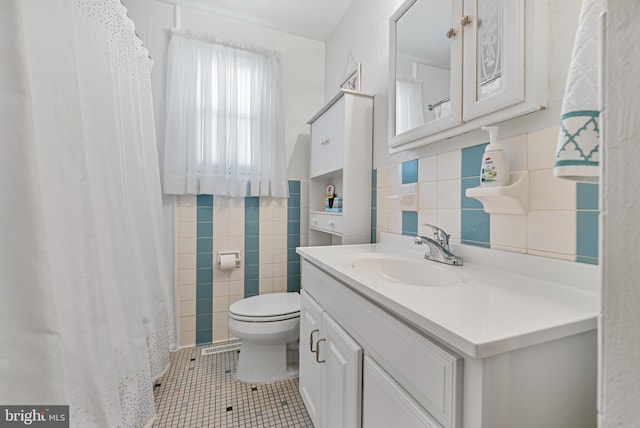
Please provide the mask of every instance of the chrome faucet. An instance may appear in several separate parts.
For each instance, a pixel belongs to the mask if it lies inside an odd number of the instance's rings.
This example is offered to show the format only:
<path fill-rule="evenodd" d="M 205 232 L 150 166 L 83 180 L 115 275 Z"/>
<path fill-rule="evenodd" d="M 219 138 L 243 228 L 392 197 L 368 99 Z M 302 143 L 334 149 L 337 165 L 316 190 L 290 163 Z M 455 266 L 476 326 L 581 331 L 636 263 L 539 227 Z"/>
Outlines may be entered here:
<path fill-rule="evenodd" d="M 442 229 L 436 226 L 429 224 L 425 224 L 423 225 L 428 226 L 434 230 L 434 238 L 420 236 L 414 237 L 414 244 L 419 245 L 426 244 L 429 248 L 429 252 L 425 253 L 425 259 L 456 266 L 461 266 L 463 262 L 462 258 L 453 254 L 449 248 L 449 235 Z"/>

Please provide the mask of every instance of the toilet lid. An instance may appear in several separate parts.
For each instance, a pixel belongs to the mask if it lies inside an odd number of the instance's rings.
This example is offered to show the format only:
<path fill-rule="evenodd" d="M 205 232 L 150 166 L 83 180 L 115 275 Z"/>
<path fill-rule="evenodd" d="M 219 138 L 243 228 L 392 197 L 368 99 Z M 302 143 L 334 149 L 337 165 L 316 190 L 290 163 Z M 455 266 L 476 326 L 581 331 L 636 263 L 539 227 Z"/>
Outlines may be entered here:
<path fill-rule="evenodd" d="M 236 302 L 229 306 L 229 311 L 230 315 L 234 315 L 238 318 L 257 318 L 264 319 L 288 317 L 299 314 L 300 308 L 300 295 L 297 293 L 276 293 L 272 294 L 266 294 L 250 297 Z"/>

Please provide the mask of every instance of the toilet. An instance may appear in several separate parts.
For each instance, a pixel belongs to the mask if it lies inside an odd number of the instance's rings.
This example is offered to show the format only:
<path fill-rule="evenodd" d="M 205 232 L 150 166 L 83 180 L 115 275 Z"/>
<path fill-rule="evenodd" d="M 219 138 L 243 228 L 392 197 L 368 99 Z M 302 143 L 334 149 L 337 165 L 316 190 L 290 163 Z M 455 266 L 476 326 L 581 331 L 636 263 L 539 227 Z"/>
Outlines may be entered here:
<path fill-rule="evenodd" d="M 300 293 L 275 293 L 255 296 L 243 299 L 230 305 L 229 312 L 228 328 L 231 333 L 242 341 L 236 372 L 236 378 L 241 381 L 251 383 L 257 383 L 281 380 L 298 376 L 298 368 L 297 353 L 299 336 L 300 314 Z"/>

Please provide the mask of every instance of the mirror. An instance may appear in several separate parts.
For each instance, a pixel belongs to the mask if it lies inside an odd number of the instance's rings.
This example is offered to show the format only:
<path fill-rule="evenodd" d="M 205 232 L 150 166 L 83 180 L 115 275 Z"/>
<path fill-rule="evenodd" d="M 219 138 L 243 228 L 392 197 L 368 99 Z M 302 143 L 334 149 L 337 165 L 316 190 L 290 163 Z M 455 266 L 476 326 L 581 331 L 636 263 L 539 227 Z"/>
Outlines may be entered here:
<path fill-rule="evenodd" d="M 459 117 L 454 108 L 458 103 L 452 96 L 452 80 L 457 78 L 459 71 L 452 72 L 452 41 L 456 35 L 451 25 L 453 10 L 452 2 L 445 0 L 410 0 L 405 3 L 391 20 L 392 58 L 392 77 L 395 88 L 391 88 L 391 92 L 395 92 L 394 114 L 392 118 L 393 132 L 392 137 L 415 130 L 428 128 L 443 129 L 459 122 Z"/>

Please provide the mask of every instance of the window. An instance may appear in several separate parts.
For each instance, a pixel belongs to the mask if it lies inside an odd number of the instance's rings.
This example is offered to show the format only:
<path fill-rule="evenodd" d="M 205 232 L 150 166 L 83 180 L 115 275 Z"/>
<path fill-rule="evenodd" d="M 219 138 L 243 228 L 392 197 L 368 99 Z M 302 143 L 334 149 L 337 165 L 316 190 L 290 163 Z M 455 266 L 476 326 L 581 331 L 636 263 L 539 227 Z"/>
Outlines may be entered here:
<path fill-rule="evenodd" d="M 211 194 L 231 196 L 265 196 L 288 197 L 288 189 L 286 176 L 283 119 L 280 104 L 280 82 L 278 57 L 273 54 L 225 45 L 185 33 L 174 32 L 169 48 L 167 83 L 167 108 L 165 142 L 165 164 L 163 180 L 164 192 L 170 194 Z"/>

